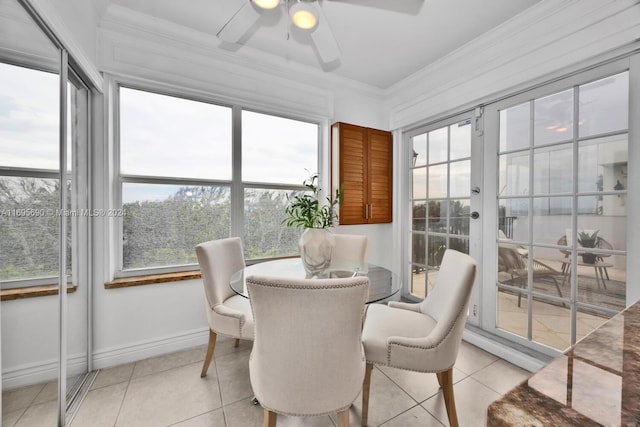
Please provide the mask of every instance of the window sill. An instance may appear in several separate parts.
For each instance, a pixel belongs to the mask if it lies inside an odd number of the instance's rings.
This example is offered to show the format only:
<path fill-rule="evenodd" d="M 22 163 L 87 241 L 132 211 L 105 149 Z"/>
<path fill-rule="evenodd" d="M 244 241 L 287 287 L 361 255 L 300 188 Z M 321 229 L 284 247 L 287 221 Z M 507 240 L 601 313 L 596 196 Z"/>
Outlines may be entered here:
<path fill-rule="evenodd" d="M 146 285 L 179 281 L 200 279 L 201 275 L 200 271 L 186 271 L 184 272 L 168 273 L 133 277 L 119 278 L 104 284 L 105 289 L 114 289 Z"/>
<path fill-rule="evenodd" d="M 138 286 L 154 284 L 174 282 L 188 280 L 194 280 L 201 279 L 201 275 L 200 270 L 192 270 L 188 271 L 167 273 L 162 273 L 150 275 L 144 275 L 118 278 L 104 284 L 104 289 L 115 289 Z M 294 256 L 288 256 L 273 258 L 265 258 L 249 260 L 245 261 L 247 266 L 266 261 L 278 259 L 299 258 L 299 254 Z"/>
<path fill-rule="evenodd" d="M 58 295 L 58 287 L 57 283 L 52 285 L 43 285 L 28 287 L 8 289 L 0 290 L 0 301 L 4 301 L 22 299 L 45 296 Z M 77 287 L 71 283 L 67 283 L 67 293 L 74 293 Z"/>

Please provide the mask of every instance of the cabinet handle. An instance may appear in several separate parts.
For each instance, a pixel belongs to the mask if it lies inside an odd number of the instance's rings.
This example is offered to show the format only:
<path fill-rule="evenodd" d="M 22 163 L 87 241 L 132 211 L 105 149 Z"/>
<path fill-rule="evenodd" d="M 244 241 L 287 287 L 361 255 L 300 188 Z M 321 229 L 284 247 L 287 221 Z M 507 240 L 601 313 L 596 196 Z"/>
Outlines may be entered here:
<path fill-rule="evenodd" d="M 370 215 L 369 219 L 373 219 L 373 206 L 374 205 L 370 204 Z"/>
<path fill-rule="evenodd" d="M 369 215 L 369 211 L 368 206 L 370 205 L 366 204 L 365 205 L 365 219 L 368 219 Z"/>

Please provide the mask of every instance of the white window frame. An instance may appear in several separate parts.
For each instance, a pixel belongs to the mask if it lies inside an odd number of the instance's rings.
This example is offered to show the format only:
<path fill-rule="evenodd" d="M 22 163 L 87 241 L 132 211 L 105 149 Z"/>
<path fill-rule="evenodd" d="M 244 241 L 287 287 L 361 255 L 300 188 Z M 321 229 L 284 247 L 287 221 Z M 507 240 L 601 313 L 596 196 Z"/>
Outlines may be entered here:
<path fill-rule="evenodd" d="M 290 184 L 242 181 L 242 110 L 293 120 L 310 123 L 318 126 L 317 153 L 317 170 L 320 174 L 321 183 L 328 182 L 329 173 L 322 173 L 328 150 L 327 134 L 328 120 L 322 117 L 301 116 L 287 111 L 270 111 L 268 106 L 256 106 L 246 103 L 219 99 L 210 94 L 146 81 L 142 82 L 132 78 L 115 78 L 112 82 L 113 159 L 113 174 L 114 178 L 112 203 L 114 208 L 122 209 L 122 183 L 127 182 L 162 184 L 180 184 L 214 186 L 228 186 L 230 190 L 230 236 L 244 237 L 244 189 L 265 189 L 303 191 L 307 189 L 301 184 Z M 120 109 L 119 88 L 121 87 L 232 108 L 232 180 L 196 179 L 131 175 L 121 175 L 120 170 L 120 125 L 119 121 Z M 197 263 L 181 265 L 123 269 L 123 218 L 116 218 L 112 229 L 113 247 L 111 251 L 113 257 L 114 277 L 118 278 L 133 277 L 145 275 L 192 271 L 200 269 Z M 253 260 L 249 259 L 246 263 L 251 264 Z"/>

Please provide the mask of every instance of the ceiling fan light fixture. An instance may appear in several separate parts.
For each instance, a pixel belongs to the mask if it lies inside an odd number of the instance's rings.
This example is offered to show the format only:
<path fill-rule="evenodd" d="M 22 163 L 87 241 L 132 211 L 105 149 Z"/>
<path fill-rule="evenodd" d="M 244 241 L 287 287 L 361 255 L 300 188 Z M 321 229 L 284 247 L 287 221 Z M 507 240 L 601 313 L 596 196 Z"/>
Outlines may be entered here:
<path fill-rule="evenodd" d="M 280 0 L 251 0 L 254 4 L 260 8 L 265 9 L 272 9 L 278 6 L 280 2 Z"/>
<path fill-rule="evenodd" d="M 299 1 L 290 7 L 289 11 L 293 24 L 299 28 L 305 30 L 311 30 L 315 28 L 318 22 L 318 13 L 310 2 Z"/>

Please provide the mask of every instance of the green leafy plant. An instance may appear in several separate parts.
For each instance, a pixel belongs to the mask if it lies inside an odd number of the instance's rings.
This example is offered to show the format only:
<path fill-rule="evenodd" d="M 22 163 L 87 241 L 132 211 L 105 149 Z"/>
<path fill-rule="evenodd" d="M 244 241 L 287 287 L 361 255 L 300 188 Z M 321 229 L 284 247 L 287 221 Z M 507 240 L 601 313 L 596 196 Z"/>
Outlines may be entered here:
<path fill-rule="evenodd" d="M 281 222 L 289 227 L 308 228 L 327 228 L 332 226 L 337 216 L 335 212 L 335 208 L 342 200 L 342 186 L 336 190 L 333 199 L 326 197 L 326 203 L 321 203 L 319 199 L 319 194 L 321 190 L 317 185 L 318 177 L 318 173 L 312 175 L 302 183 L 308 189 L 305 193 L 296 195 L 290 199 L 285 211 L 287 217 Z"/>
<path fill-rule="evenodd" d="M 581 230 L 578 234 L 578 242 L 582 247 L 587 248 L 595 248 L 598 246 L 600 239 L 598 236 L 599 229 L 593 232 L 594 233 L 589 233 Z"/>

